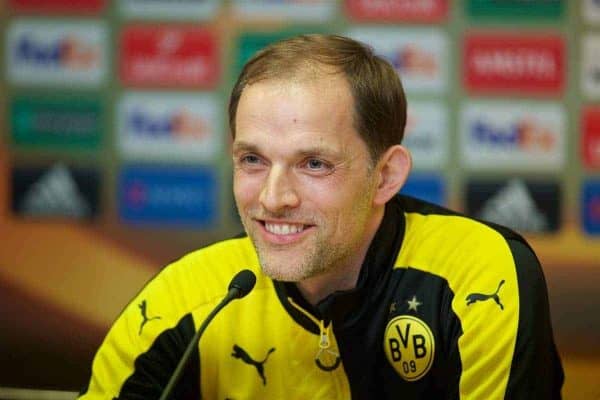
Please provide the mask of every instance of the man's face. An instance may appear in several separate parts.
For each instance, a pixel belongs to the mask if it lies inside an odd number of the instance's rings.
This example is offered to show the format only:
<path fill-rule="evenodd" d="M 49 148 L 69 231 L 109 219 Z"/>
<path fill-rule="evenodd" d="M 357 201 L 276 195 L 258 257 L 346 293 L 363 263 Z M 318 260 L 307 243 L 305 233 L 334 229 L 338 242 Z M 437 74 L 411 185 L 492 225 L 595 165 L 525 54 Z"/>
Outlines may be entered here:
<path fill-rule="evenodd" d="M 245 88 L 239 102 L 236 119 L 236 137 L 233 144 L 234 192 L 237 206 L 244 226 L 256 249 L 264 272 L 275 279 L 286 281 L 298 281 L 332 272 L 360 266 L 369 243 L 368 227 L 373 225 L 373 198 L 376 182 L 372 182 L 371 163 L 367 147 L 353 126 L 353 100 L 347 83 L 341 75 L 327 75 L 321 78 L 298 80 L 271 80 L 261 81 Z"/>

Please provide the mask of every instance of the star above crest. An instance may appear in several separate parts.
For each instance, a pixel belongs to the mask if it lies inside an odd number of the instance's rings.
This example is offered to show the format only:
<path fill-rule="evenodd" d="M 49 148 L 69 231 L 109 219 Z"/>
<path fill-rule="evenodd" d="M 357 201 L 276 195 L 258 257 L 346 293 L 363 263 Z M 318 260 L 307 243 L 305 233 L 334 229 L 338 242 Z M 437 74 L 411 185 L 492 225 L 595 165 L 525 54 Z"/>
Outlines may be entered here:
<path fill-rule="evenodd" d="M 418 305 L 419 307 L 422 303 L 417 300 L 416 295 L 414 295 L 411 300 L 409 300 L 407 301 L 408 305 L 408 309 L 409 311 L 413 310 L 414 312 L 418 312 Z"/>

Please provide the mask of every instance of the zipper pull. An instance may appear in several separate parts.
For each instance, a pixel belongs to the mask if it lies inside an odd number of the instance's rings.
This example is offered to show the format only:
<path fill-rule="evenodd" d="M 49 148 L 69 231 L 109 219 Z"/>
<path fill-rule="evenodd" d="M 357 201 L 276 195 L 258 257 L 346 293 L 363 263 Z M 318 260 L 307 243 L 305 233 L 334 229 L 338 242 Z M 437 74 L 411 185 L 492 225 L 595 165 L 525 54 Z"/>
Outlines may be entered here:
<path fill-rule="evenodd" d="M 320 329 L 320 340 L 319 345 L 320 349 L 324 350 L 329 348 L 330 347 L 330 343 L 329 336 L 330 325 L 326 328 L 323 320 L 319 321 Z"/>
<path fill-rule="evenodd" d="M 324 321 L 320 320 L 319 323 L 320 332 L 319 347 L 315 360 L 316 365 L 323 371 L 333 371 L 341 364 L 341 358 L 337 352 L 329 349 L 331 345 L 329 334 L 330 333 L 332 324 L 330 323 L 326 327 Z"/>

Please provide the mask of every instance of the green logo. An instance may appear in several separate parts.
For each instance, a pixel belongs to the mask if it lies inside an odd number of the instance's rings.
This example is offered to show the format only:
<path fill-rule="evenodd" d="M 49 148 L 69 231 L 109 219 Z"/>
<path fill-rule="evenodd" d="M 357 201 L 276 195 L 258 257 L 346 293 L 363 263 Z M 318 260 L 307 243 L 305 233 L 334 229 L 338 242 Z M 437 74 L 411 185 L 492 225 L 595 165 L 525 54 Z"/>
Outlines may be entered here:
<path fill-rule="evenodd" d="M 500 1 L 496 0 L 468 0 L 467 5 L 467 14 L 471 17 L 480 17 L 498 19 L 502 19 L 508 17 L 512 20 L 513 18 L 534 19 L 558 19 L 563 15 L 564 7 L 564 2 L 561 0 L 504 0 Z"/>
<path fill-rule="evenodd" d="M 245 63 L 257 52 L 272 43 L 304 33 L 315 33 L 314 27 L 306 30 L 298 28 L 268 32 L 245 32 L 240 35 L 237 41 L 237 52 L 234 75 L 235 73 L 234 79 L 237 79 Z"/>
<path fill-rule="evenodd" d="M 99 100 L 90 98 L 60 97 L 49 97 L 43 98 L 28 96 L 21 96 L 12 100 L 10 108 L 10 116 L 11 132 L 13 140 L 16 145 L 43 148 L 81 150 L 96 150 L 101 143 L 102 122 L 101 120 L 102 108 Z"/>

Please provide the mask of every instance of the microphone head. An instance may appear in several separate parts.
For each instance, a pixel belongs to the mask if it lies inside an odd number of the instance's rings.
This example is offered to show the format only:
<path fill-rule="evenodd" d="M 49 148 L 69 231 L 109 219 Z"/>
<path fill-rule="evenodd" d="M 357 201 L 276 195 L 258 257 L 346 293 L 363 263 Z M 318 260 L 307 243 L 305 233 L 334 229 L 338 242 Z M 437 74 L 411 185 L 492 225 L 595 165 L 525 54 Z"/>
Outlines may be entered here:
<path fill-rule="evenodd" d="M 251 270 L 246 269 L 237 273 L 231 281 L 228 288 L 228 291 L 235 291 L 235 298 L 241 298 L 247 295 L 253 288 L 255 284 L 256 280 L 256 276 Z"/>

